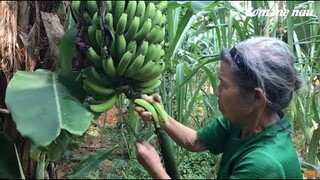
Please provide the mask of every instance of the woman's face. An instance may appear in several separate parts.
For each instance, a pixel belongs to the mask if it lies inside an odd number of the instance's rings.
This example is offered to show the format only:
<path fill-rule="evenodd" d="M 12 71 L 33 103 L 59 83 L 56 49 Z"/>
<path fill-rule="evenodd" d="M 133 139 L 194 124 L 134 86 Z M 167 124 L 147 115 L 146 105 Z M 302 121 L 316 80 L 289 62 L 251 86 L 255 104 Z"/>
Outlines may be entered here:
<path fill-rule="evenodd" d="M 218 98 L 218 101 L 219 109 L 224 117 L 233 123 L 241 126 L 246 124 L 246 121 L 253 110 L 253 107 L 244 102 L 244 100 L 251 100 L 249 99 L 245 99 L 243 94 L 240 93 L 240 90 L 238 85 L 236 84 L 234 76 L 231 70 L 230 64 L 226 62 L 221 61 L 220 67 L 218 75 L 220 81 L 216 94 Z M 248 98 L 250 98 L 249 95 Z"/>

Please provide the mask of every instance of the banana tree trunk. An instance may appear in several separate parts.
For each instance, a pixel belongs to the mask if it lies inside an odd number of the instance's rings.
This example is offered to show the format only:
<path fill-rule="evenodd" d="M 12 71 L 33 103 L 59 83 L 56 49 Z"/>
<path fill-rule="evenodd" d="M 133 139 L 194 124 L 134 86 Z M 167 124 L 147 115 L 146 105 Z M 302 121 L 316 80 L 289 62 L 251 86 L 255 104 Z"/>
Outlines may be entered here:
<path fill-rule="evenodd" d="M 42 20 L 41 19 L 41 12 L 49 12 L 56 11 L 61 2 L 59 1 L 44 1 L 0 1 L 0 131 L 8 135 L 10 138 L 16 145 L 20 159 L 22 168 L 26 179 L 33 179 L 35 178 L 37 162 L 30 158 L 30 152 L 31 142 L 21 136 L 16 127 L 9 112 L 6 108 L 5 100 L 5 96 L 7 85 L 14 73 L 18 70 L 30 71 L 40 67 L 42 68 L 51 69 L 54 64 L 54 59 L 48 59 L 48 47 L 50 43 L 45 32 Z M 48 171 L 49 178 L 55 178 L 53 171 Z"/>

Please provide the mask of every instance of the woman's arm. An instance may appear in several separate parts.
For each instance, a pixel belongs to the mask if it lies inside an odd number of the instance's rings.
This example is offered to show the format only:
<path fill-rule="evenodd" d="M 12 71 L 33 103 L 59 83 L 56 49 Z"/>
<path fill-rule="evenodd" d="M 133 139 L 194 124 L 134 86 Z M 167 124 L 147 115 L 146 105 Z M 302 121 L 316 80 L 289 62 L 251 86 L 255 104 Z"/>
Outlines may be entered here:
<path fill-rule="evenodd" d="M 182 147 L 190 151 L 197 152 L 207 150 L 206 146 L 202 143 L 200 142 L 198 138 L 197 133 L 195 130 L 188 127 L 175 120 L 175 119 L 169 116 L 169 125 L 167 126 L 161 123 L 160 124 L 161 126 L 176 143 Z"/>

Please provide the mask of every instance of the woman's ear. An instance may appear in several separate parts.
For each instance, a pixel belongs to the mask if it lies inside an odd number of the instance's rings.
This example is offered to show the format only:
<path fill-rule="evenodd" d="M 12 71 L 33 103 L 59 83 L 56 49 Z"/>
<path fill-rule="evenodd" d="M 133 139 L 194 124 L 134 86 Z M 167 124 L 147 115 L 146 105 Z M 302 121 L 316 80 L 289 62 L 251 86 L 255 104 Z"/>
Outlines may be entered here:
<path fill-rule="evenodd" d="M 254 88 L 253 101 L 255 106 L 258 107 L 265 106 L 266 102 L 266 95 L 264 90 L 260 88 Z"/>

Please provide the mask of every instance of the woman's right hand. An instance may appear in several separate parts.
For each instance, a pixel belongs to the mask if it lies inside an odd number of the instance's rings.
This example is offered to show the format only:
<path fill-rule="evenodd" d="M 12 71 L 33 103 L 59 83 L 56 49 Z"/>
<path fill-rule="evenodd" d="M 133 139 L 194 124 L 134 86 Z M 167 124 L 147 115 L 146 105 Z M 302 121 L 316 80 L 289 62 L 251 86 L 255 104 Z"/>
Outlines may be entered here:
<path fill-rule="evenodd" d="M 143 107 L 139 106 L 135 106 L 134 108 L 135 110 L 144 121 L 150 121 L 152 119 L 152 115 L 151 112 L 145 110 Z M 144 94 L 140 97 L 150 103 L 154 102 L 155 101 L 156 101 L 162 104 L 161 102 L 161 98 L 159 94 L 156 94 L 152 96 L 149 96 L 145 94 Z"/>

